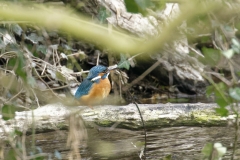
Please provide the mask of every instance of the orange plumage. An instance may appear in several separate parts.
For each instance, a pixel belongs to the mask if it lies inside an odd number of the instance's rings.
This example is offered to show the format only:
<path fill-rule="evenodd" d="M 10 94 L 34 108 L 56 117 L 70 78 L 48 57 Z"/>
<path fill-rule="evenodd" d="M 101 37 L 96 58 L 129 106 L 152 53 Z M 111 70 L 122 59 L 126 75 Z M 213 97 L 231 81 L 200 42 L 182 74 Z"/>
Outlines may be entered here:
<path fill-rule="evenodd" d="M 103 79 L 100 79 L 100 82 L 98 83 L 94 83 L 92 87 L 92 88 L 87 95 L 83 95 L 80 99 L 81 102 L 86 105 L 91 106 L 99 103 L 105 98 L 109 95 L 111 89 L 111 85 L 109 79 L 107 78 Z M 98 74 L 101 76 L 102 76 L 102 74 Z"/>
<path fill-rule="evenodd" d="M 83 80 L 83 81 L 78 88 L 75 94 L 75 98 L 79 99 L 82 104 L 92 107 L 90 106 L 98 104 L 109 95 L 111 88 L 111 86 L 108 76 L 111 70 L 117 68 L 117 65 L 113 66 L 107 67 L 99 65 L 90 69 L 89 73 L 86 79 Z"/>

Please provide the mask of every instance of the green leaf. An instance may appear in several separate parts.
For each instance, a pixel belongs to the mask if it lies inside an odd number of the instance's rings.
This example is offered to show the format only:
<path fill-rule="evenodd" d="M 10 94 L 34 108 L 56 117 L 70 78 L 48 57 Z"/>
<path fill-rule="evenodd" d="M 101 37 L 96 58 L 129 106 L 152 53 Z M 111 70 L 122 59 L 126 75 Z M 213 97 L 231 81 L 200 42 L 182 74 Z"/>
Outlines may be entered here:
<path fill-rule="evenodd" d="M 229 91 L 229 95 L 234 99 L 238 101 L 240 101 L 240 88 L 238 87 L 234 88 L 230 88 Z"/>
<path fill-rule="evenodd" d="M 230 50 L 222 51 L 222 53 L 226 58 L 231 59 L 234 54 L 234 50 L 232 49 L 228 49 Z"/>
<path fill-rule="evenodd" d="M 14 133 L 15 135 L 22 136 L 24 134 L 22 132 L 16 129 L 15 128 Z"/>
<path fill-rule="evenodd" d="M 15 71 L 16 74 L 20 77 L 26 82 L 27 80 L 27 74 L 24 70 L 25 64 L 25 59 L 23 57 L 23 53 L 19 53 L 18 56 L 17 60 L 18 62 L 17 63 L 18 65 Z"/>
<path fill-rule="evenodd" d="M 215 85 L 217 86 L 219 90 L 224 91 L 228 88 L 227 87 L 225 83 L 221 82 L 220 82 L 217 84 Z"/>
<path fill-rule="evenodd" d="M 121 59 L 119 63 L 118 64 L 118 68 L 124 68 L 128 70 L 129 70 L 130 66 L 130 62 L 129 62 L 124 54 L 121 54 Z"/>
<path fill-rule="evenodd" d="M 15 153 L 16 152 L 12 149 L 11 148 L 8 152 L 6 157 L 4 157 L 8 160 L 16 160 Z"/>
<path fill-rule="evenodd" d="M 126 7 L 128 12 L 135 13 L 139 13 L 138 5 L 137 4 L 135 0 L 124 0 Z"/>
<path fill-rule="evenodd" d="M 240 71 L 236 71 L 236 73 L 239 77 L 240 75 Z"/>
<path fill-rule="evenodd" d="M 208 97 L 212 94 L 214 90 L 214 86 L 208 86 L 206 90 L 206 96 Z"/>
<path fill-rule="evenodd" d="M 228 110 L 224 107 L 219 107 L 221 108 L 216 108 L 216 113 L 220 115 L 221 116 L 225 117 L 228 116 Z"/>
<path fill-rule="evenodd" d="M 2 117 L 4 120 L 8 120 L 14 118 L 15 116 L 16 107 L 14 105 L 10 105 L 6 104 L 2 107 Z"/>
<path fill-rule="evenodd" d="M 17 55 L 19 57 L 15 58 L 11 58 L 9 61 L 9 65 L 13 67 L 14 67 L 15 71 L 16 74 L 20 77 L 26 82 L 27 80 L 27 75 L 25 71 L 24 72 L 25 62 L 25 58 L 24 60 L 23 55 L 20 51 Z"/>
<path fill-rule="evenodd" d="M 150 0 L 124 0 L 126 7 L 128 12 L 137 13 L 141 13 L 142 15 L 146 15 L 147 13 L 147 8 L 149 8 L 152 6 L 150 5 L 155 6 L 153 5 L 152 4 Z"/>
<path fill-rule="evenodd" d="M 205 57 L 205 58 L 202 59 L 203 62 L 211 66 L 216 66 L 217 62 L 218 64 L 221 57 L 221 54 L 219 50 L 208 48 L 203 48 L 203 53 Z"/>
<path fill-rule="evenodd" d="M 100 22 L 101 24 L 102 22 L 102 24 L 106 22 L 107 17 L 110 17 L 111 15 L 111 14 L 106 8 L 101 6 L 99 9 L 98 14 L 98 18 Z"/>
<path fill-rule="evenodd" d="M 213 144 L 212 143 L 208 143 L 206 144 L 205 145 L 203 149 L 202 148 L 202 153 L 205 157 L 209 157 L 211 155 L 213 148 Z"/>
<path fill-rule="evenodd" d="M 230 104 L 223 98 L 218 98 L 217 97 L 216 102 L 220 107 L 225 107 Z"/>
<path fill-rule="evenodd" d="M 66 84 L 67 80 L 60 72 L 56 71 L 56 79 L 59 81 L 65 82 Z"/>

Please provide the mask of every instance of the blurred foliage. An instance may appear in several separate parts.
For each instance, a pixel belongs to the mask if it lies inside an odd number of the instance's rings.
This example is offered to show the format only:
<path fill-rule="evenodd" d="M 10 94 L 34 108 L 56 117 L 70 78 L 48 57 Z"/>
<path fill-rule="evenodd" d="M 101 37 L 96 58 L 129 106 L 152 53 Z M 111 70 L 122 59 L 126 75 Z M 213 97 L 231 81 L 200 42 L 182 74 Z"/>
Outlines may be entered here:
<path fill-rule="evenodd" d="M 133 13 L 140 13 L 145 16 L 147 16 L 149 13 L 149 9 L 154 10 L 154 11 L 157 10 L 157 11 L 163 9 L 164 9 L 165 5 L 168 2 L 165 0 L 158 1 L 148 0 L 124 0 L 127 11 Z"/>
<path fill-rule="evenodd" d="M 202 152 L 204 156 L 204 158 L 202 159 L 206 160 L 204 159 L 209 160 L 218 160 L 222 158 L 225 153 L 226 153 L 227 149 L 226 147 L 223 147 L 221 143 L 217 143 L 211 144 L 213 143 L 207 143 L 202 150 Z"/>
<path fill-rule="evenodd" d="M 119 55 L 121 56 L 121 58 L 118 64 L 118 68 L 121 68 L 119 69 L 124 68 L 128 70 L 129 70 L 130 66 L 130 62 L 129 62 L 124 54 Z"/>
<path fill-rule="evenodd" d="M 5 104 L 4 106 L 3 104 L 1 111 L 2 109 L 1 114 L 2 112 L 2 118 L 5 120 L 13 119 L 15 117 L 15 113 L 16 107 L 13 105 L 9 105 Z"/>

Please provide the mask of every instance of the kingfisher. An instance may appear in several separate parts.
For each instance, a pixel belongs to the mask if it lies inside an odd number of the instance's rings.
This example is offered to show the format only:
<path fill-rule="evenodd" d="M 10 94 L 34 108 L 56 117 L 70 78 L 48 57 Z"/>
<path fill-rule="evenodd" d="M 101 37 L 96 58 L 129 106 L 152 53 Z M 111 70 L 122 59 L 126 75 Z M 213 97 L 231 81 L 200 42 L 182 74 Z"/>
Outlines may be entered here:
<path fill-rule="evenodd" d="M 110 73 L 110 71 L 117 68 L 117 65 L 115 65 L 107 67 L 101 65 L 97 65 L 97 66 L 92 67 L 89 72 L 88 75 L 82 82 L 75 93 L 75 97 L 78 101 L 79 99 L 81 103 L 90 107 L 91 108 L 93 107 L 91 106 L 97 104 L 100 102 L 109 95 L 109 93 L 111 89 L 111 85 L 109 80 L 108 77 Z"/>

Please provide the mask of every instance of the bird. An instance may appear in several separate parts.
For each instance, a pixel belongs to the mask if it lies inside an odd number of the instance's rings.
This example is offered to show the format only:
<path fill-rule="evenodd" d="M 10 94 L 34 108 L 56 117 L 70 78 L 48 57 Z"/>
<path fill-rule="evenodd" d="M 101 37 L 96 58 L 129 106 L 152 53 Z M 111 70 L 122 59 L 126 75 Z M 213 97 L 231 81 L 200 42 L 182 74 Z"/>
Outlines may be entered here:
<path fill-rule="evenodd" d="M 91 108 L 93 107 L 91 106 L 98 104 L 105 98 L 109 95 L 111 89 L 111 85 L 109 80 L 108 77 L 110 73 L 110 71 L 117 68 L 117 65 L 106 67 L 102 65 L 98 65 L 93 67 L 92 67 L 89 72 L 88 75 L 82 82 L 79 86 L 74 95 L 76 99 L 80 101 L 80 103 L 86 105 Z"/>

